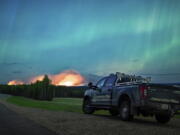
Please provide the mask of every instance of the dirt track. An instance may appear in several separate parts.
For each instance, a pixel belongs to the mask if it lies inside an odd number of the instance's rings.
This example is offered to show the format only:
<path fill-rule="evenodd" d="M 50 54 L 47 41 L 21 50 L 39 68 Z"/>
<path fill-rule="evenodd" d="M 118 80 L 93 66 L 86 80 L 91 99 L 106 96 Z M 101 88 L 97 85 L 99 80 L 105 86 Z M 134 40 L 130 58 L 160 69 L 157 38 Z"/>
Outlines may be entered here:
<path fill-rule="evenodd" d="M 124 122 L 119 119 L 120 118 L 110 116 L 94 115 L 87 115 L 75 113 L 65 112 L 60 112 L 48 111 L 40 109 L 28 108 L 20 107 L 10 104 L 3 102 L 6 106 L 16 112 L 21 114 L 38 123 L 56 132 L 57 134 L 62 135 L 126 135 L 133 135 L 137 134 L 150 135 L 179 135 L 180 133 L 180 119 L 173 119 L 167 124 L 163 125 L 159 124 L 153 119 L 149 119 L 137 118 L 132 122 Z"/>

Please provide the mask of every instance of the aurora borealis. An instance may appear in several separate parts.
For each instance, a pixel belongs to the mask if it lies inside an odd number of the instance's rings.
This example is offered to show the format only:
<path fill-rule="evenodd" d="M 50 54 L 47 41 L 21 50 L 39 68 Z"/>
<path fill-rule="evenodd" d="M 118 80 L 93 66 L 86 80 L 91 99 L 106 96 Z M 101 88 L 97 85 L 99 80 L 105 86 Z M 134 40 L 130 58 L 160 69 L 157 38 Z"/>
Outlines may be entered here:
<path fill-rule="evenodd" d="M 0 83 L 5 83 L 14 79 L 26 79 L 33 76 L 43 74 L 55 74 L 64 70 L 73 69 L 85 74 L 92 74 L 103 75 L 118 71 L 132 74 L 147 75 L 151 76 L 155 81 L 162 82 L 180 82 L 180 0 L 0 0 Z"/>

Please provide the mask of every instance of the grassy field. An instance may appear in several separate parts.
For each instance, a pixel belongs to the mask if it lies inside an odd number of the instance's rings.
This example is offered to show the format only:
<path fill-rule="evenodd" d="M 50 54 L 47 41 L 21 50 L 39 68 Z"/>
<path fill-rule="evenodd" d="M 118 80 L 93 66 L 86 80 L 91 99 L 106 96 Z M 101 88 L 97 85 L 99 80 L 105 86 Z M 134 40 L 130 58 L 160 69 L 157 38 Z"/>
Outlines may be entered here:
<path fill-rule="evenodd" d="M 180 124 L 180 119 L 176 118 L 172 119 L 168 124 L 163 125 L 156 122 L 155 118 L 150 117 L 146 118 L 140 116 L 135 118 L 133 122 L 126 122 L 122 121 L 118 118 L 100 114 L 104 113 L 108 114 L 107 111 L 103 111 L 99 112 L 97 110 L 98 115 L 81 115 L 82 111 L 81 112 L 82 99 L 78 98 L 56 98 L 52 101 L 39 101 L 21 97 L 16 97 L 12 96 L 7 98 L 7 102 L 15 104 L 19 106 L 25 106 L 22 108 L 15 107 L 4 102 L 6 106 L 10 108 L 19 114 L 32 120 L 46 128 L 53 131 L 59 135 L 87 135 L 97 135 L 101 134 L 106 135 L 114 135 L 125 134 L 130 135 L 139 134 L 150 135 L 154 134 L 161 135 L 179 135 Z M 37 110 L 33 108 L 42 108 L 43 110 Z M 45 109 L 54 111 L 43 111 Z M 31 107 L 34 109 L 28 108 L 23 108 L 25 107 Z M 67 113 L 67 111 L 73 112 L 75 113 Z"/>
<path fill-rule="evenodd" d="M 38 108 L 49 110 L 58 111 L 63 111 L 74 112 L 83 113 L 82 110 L 82 102 L 83 102 L 81 98 L 54 98 L 53 101 L 43 101 L 35 100 L 27 98 L 17 96 L 14 96 L 7 98 L 7 102 L 18 105 L 19 106 L 27 107 Z M 95 114 L 98 114 L 109 115 L 109 112 L 107 111 L 101 110 L 103 111 L 96 111 Z M 176 115 L 177 118 L 180 118 L 180 115 Z"/>
<path fill-rule="evenodd" d="M 43 101 L 35 100 L 27 98 L 17 96 L 14 96 L 7 98 L 7 102 L 18 105 L 19 106 L 27 107 L 38 108 L 49 110 L 58 111 L 63 111 L 74 112 L 83 113 L 82 110 L 82 102 L 83 102 L 81 98 L 54 98 L 53 101 Z M 96 111 L 95 114 L 104 114 L 109 115 L 108 111 L 104 111 L 104 110 L 102 111 Z"/>

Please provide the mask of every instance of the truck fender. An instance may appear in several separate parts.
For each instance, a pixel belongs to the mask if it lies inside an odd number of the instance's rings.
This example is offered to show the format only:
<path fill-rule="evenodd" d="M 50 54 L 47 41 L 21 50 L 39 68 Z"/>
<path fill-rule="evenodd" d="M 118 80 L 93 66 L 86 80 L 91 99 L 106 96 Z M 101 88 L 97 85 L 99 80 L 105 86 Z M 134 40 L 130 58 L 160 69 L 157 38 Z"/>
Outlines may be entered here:
<path fill-rule="evenodd" d="M 132 114 L 134 114 L 134 110 L 133 103 L 132 99 L 130 95 L 126 93 L 121 93 L 123 94 L 119 95 L 118 102 L 118 107 L 119 107 L 122 101 L 125 100 L 129 100 L 130 104 L 131 111 L 129 112 Z"/>

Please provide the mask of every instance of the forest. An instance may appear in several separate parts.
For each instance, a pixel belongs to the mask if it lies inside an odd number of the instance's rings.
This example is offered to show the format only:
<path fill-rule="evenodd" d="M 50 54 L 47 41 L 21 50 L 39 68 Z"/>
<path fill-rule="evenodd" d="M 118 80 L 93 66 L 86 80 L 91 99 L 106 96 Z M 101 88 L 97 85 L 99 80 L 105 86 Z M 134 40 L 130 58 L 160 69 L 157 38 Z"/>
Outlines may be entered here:
<path fill-rule="evenodd" d="M 0 93 L 13 95 L 14 96 L 21 96 L 30 98 L 38 100 L 46 100 L 50 101 L 53 100 L 53 97 L 79 97 L 77 98 L 83 97 L 84 92 L 87 87 L 85 86 L 56 86 L 51 84 L 51 80 L 49 79 L 47 75 L 45 75 L 43 80 L 41 81 L 37 81 L 34 83 L 29 84 L 15 85 L 9 85 L 3 84 L 5 85 L 0 85 Z"/>

